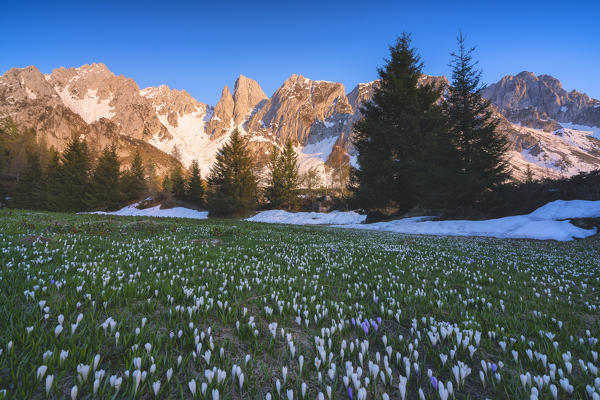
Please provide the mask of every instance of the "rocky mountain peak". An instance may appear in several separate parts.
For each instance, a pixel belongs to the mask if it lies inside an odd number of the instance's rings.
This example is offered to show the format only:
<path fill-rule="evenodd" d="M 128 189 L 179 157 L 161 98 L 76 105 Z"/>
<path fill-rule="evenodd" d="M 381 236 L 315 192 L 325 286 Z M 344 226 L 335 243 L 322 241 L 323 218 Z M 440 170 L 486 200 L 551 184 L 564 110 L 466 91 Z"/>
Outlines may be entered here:
<path fill-rule="evenodd" d="M 567 92 L 559 80 L 549 75 L 542 75 L 536 76 L 533 72 L 523 71 L 515 76 L 509 75 L 502 78 L 499 82 L 489 85 L 484 91 L 484 96 L 497 106 L 501 113 L 505 115 L 511 122 L 520 123 L 527 126 L 544 126 L 546 120 L 552 120 L 559 123 L 561 122 L 600 127 L 600 102 L 576 91 Z"/>
<path fill-rule="evenodd" d="M 263 91 L 259 84 L 254 80 L 241 75 L 240 75 L 235 83 L 233 98 L 234 104 L 233 118 L 236 126 L 247 120 L 253 110 L 258 106 L 263 104 L 268 98 Z"/>
<path fill-rule="evenodd" d="M 332 128 L 339 123 L 344 123 L 337 116 L 352 113 L 352 108 L 346 96 L 343 84 L 325 81 L 314 81 L 301 75 L 293 74 L 283 84 L 260 110 L 254 114 L 247 125 L 247 131 L 274 137 L 277 142 L 283 143 L 289 139 L 301 145 L 306 145 L 309 141 L 309 136 L 322 137 L 326 134 L 323 129 L 319 129 L 312 136 L 311 131 L 316 123 L 321 127 L 328 129 L 333 134 Z M 333 122 L 330 118 L 337 118 Z"/>
<path fill-rule="evenodd" d="M 233 126 L 234 105 L 234 101 L 228 86 L 225 86 L 222 91 L 220 99 L 214 109 L 214 112 L 207 125 L 206 132 L 211 138 L 218 138 L 226 134 Z"/>

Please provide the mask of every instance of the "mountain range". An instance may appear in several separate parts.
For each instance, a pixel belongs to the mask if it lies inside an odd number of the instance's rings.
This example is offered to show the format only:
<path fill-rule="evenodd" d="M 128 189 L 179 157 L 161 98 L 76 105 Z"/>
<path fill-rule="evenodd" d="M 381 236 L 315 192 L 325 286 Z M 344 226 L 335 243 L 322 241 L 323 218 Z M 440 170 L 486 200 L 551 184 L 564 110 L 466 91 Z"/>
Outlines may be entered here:
<path fill-rule="evenodd" d="M 199 102 L 184 90 L 169 89 L 166 85 L 141 89 L 133 79 L 115 75 L 104 64 L 98 63 L 75 68 L 57 68 L 49 74 L 43 74 L 35 67 L 13 68 L 0 77 L 0 118 L 10 117 L 17 125 L 36 129 L 39 139 L 62 150 L 73 135 L 86 139 L 93 151 L 99 151 L 108 144 L 115 143 L 126 166 L 137 148 L 145 160 L 152 160 L 158 173 L 164 173 L 174 163 L 180 162 L 185 167 L 197 158 L 203 175 L 207 175 L 217 152 L 236 127 L 247 137 L 258 168 L 263 168 L 273 143 L 281 147 L 288 138 L 295 143 L 301 170 L 316 167 L 325 184 L 330 184 L 335 171 L 348 163 L 355 165 L 355 153 L 351 143 L 353 123 L 360 118 L 360 105 L 371 98 L 378 81 L 359 84 L 348 93 L 342 83 L 314 80 L 298 75 L 291 75 L 269 98 L 256 81 L 241 75 L 236 79 L 232 93 L 228 85 L 223 88 L 220 99 L 214 106 Z M 537 178 L 565 177 L 600 167 L 600 101 L 576 91 L 566 92 L 558 80 L 548 75 L 537 76 L 530 72 L 522 72 L 515 76 L 509 75 L 484 89 L 484 94 L 495 106 L 501 132 L 508 136 L 510 143 L 510 159 L 515 178 L 522 179 L 528 166 Z M 421 83 L 448 84 L 447 78 L 423 75 Z"/>

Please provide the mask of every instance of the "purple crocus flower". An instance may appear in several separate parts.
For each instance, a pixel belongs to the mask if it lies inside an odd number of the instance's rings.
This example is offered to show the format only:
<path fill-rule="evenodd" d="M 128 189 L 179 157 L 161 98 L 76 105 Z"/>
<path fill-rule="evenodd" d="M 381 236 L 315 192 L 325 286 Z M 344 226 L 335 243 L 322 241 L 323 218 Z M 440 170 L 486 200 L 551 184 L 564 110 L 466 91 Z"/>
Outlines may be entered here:
<path fill-rule="evenodd" d="M 430 381 L 434 390 L 434 391 L 438 391 L 438 381 L 435 376 L 432 376 L 430 379 Z"/>
<path fill-rule="evenodd" d="M 53 285 L 54 285 L 55 282 L 54 279 L 51 279 L 50 284 Z"/>
<path fill-rule="evenodd" d="M 498 368 L 497 364 L 493 363 L 491 365 L 491 369 L 492 373 L 495 373 L 496 372 Z"/>
<path fill-rule="evenodd" d="M 353 395 L 351 387 L 348 387 L 348 395 L 350 400 L 353 400 Z"/>
<path fill-rule="evenodd" d="M 362 327 L 364 332 L 367 336 L 369 329 L 369 325 L 364 323 L 363 322 Z"/>
<path fill-rule="evenodd" d="M 381 324 L 382 322 L 382 318 L 381 317 L 377 317 L 376 320 L 378 324 Z"/>
<path fill-rule="evenodd" d="M 351 320 L 352 325 L 355 327 L 356 325 L 356 321 L 354 317 L 352 317 Z"/>

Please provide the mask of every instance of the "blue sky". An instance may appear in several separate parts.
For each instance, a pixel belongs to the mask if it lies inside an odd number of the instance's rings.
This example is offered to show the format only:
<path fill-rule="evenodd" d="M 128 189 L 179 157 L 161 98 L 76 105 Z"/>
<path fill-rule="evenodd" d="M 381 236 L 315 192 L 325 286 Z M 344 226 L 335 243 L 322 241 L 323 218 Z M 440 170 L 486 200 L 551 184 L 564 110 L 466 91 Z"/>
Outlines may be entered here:
<path fill-rule="evenodd" d="M 413 2 L 369 0 L 364 2 L 344 1 L 261 2 L 214 0 L 210 2 L 121 2 L 10 1 L 3 5 L 0 21 L 3 33 L 0 42 L 0 74 L 13 67 L 36 66 L 45 74 L 60 66 L 74 67 L 93 62 L 104 62 L 114 73 L 132 78 L 142 87 L 165 84 L 172 88 L 185 89 L 200 101 L 215 105 L 225 84 L 231 87 L 239 73 L 257 80 L 269 97 L 293 72 L 313 79 L 343 82 L 348 92 L 358 83 L 376 79 L 376 67 L 383 65 L 389 46 L 402 31 L 410 32 L 425 64 L 425 74 L 447 75 L 449 58 L 459 29 L 467 36 L 468 43 L 477 46 L 477 55 L 485 83 L 493 83 L 503 76 L 526 70 L 539 74 L 550 74 L 561 80 L 566 90 L 577 89 L 600 99 L 600 1 L 431 1 Z"/>

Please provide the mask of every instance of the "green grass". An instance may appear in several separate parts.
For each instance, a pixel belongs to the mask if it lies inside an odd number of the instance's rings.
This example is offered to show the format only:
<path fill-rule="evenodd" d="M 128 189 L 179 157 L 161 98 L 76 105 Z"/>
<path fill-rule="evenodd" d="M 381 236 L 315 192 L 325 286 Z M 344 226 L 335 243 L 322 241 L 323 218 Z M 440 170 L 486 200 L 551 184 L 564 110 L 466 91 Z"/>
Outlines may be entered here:
<path fill-rule="evenodd" d="M 160 382 L 157 398 L 193 398 L 190 381 L 196 382 L 196 398 L 211 398 L 217 389 L 221 399 L 287 398 L 290 390 L 294 399 L 316 398 L 321 394 L 326 398 L 348 398 L 347 382 L 355 399 L 401 398 L 400 380 L 407 377 L 406 398 L 419 398 L 419 388 L 426 398 L 438 399 L 446 394 L 434 391 L 429 375 L 454 388 L 447 398 L 468 399 L 491 398 L 529 399 L 535 386 L 539 398 L 552 398 L 550 386 L 555 385 L 559 398 L 590 398 L 593 391 L 600 393 L 597 356 L 600 327 L 600 243 L 597 238 L 565 243 L 479 238 L 437 238 L 314 227 L 298 227 L 215 220 L 200 221 L 76 215 L 0 210 L 0 396 L 13 399 L 45 398 L 47 375 L 53 375 L 48 398 L 70 398 L 72 388 L 77 385 L 78 398 L 154 398 L 153 383 Z M 460 365 L 471 373 L 457 381 L 452 370 Z M 218 238 L 221 242 L 211 248 L 197 239 Z M 41 366 L 47 367 L 41 380 L 35 376 Z M 209 380 L 212 370 L 222 377 Z M 368 319 L 368 333 L 360 325 Z M 118 391 L 113 381 L 123 379 Z"/>

